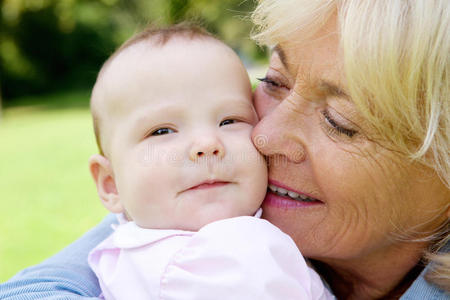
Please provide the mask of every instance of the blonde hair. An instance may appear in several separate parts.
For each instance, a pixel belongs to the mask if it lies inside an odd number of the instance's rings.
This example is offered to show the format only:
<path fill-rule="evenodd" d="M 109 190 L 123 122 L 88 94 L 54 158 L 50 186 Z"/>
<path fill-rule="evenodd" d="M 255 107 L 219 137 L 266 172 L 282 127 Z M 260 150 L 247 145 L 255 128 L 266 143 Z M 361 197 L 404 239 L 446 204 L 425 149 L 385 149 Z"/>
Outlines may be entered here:
<path fill-rule="evenodd" d="M 253 38 L 263 44 L 273 45 L 281 41 L 289 39 L 295 34 L 297 41 L 300 36 L 305 40 L 312 36 L 329 20 L 330 16 L 337 14 L 340 37 L 340 44 L 344 61 L 343 66 L 350 96 L 362 115 L 376 131 L 383 141 L 393 145 L 395 150 L 409 158 L 435 170 L 445 185 L 450 189 L 450 10 L 450 0 L 385 0 L 369 1 L 347 0 L 261 0 L 252 17 L 256 26 Z M 435 263 L 432 273 L 429 277 L 438 285 L 448 291 L 450 290 L 450 253 L 424 255 L 432 258 Z M 449 222 L 448 217 L 441 231 L 432 236 L 440 236 L 439 242 L 434 244 L 444 246 L 449 240 Z"/>

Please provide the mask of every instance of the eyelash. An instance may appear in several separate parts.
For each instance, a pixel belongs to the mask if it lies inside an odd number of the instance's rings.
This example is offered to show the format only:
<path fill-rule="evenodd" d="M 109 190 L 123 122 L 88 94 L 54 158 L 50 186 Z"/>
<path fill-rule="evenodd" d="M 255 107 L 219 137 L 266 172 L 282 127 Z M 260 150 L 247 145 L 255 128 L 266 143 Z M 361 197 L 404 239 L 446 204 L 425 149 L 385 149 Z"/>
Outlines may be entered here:
<path fill-rule="evenodd" d="M 272 85 L 276 87 L 281 87 L 279 86 L 281 85 L 268 77 L 266 76 L 262 78 L 257 78 L 257 80 L 258 80 L 265 83 Z"/>
<path fill-rule="evenodd" d="M 271 77 L 266 75 L 266 76 L 262 78 L 258 78 L 256 79 L 264 83 L 269 89 L 273 89 L 288 88 L 286 85 L 282 84 L 276 80 L 272 78 Z"/>
<path fill-rule="evenodd" d="M 333 119 L 332 118 L 326 110 L 324 110 L 321 112 L 324 117 L 326 121 L 332 128 L 332 130 L 333 130 L 339 134 L 343 134 L 351 138 L 352 137 L 358 133 L 358 131 L 350 129 L 345 128 L 341 126 Z"/>
<path fill-rule="evenodd" d="M 358 133 L 358 131 L 350 129 L 348 129 L 339 125 L 329 114 L 325 109 L 322 113 L 326 121 L 329 125 L 328 127 L 335 132 L 338 134 L 342 135 L 343 134 L 351 138 L 352 137 Z M 256 79 L 264 83 L 270 89 L 274 89 L 274 90 L 282 88 L 287 88 L 287 86 L 281 84 L 275 80 L 268 76 L 266 76 L 262 78 L 258 78 Z"/>
<path fill-rule="evenodd" d="M 151 132 L 148 136 L 159 136 L 168 134 L 173 133 L 177 132 L 176 131 L 170 128 L 164 127 L 163 128 L 159 128 Z M 220 126 L 230 125 L 239 122 L 238 120 L 234 119 L 226 119 L 222 121 L 221 121 L 219 125 Z M 231 121 L 231 123 L 229 122 L 226 121 Z"/>
<path fill-rule="evenodd" d="M 234 119 L 226 119 L 222 121 L 221 121 L 219 125 L 219 127 L 227 125 L 229 125 L 237 123 L 238 121 Z M 226 123 L 226 124 L 224 123 L 228 121 L 232 121 L 232 123 Z"/>
<path fill-rule="evenodd" d="M 157 136 L 164 135 L 172 133 L 176 133 L 175 132 L 173 129 L 167 128 L 159 128 L 155 130 L 149 135 L 152 136 Z M 163 132 L 163 133 L 159 131 L 164 131 L 162 130 L 167 130 Z M 172 132 L 169 132 L 170 131 Z"/>

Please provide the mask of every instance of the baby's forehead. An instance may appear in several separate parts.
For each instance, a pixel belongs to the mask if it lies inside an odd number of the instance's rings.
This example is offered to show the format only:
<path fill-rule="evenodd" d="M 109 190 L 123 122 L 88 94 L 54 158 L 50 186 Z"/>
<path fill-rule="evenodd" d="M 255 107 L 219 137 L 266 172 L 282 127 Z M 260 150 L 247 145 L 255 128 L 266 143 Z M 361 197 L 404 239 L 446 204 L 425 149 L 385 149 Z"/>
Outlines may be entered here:
<path fill-rule="evenodd" d="M 190 38 L 182 36 L 176 36 L 162 43 L 155 36 L 144 40 L 140 40 L 131 44 L 111 57 L 105 64 L 100 73 L 100 76 L 104 76 L 105 73 L 112 75 L 124 70 L 130 72 L 143 71 L 142 66 L 152 62 L 154 66 L 158 66 L 160 61 L 166 57 L 170 57 L 174 59 L 181 56 L 186 58 L 190 57 L 189 53 L 199 49 L 204 52 L 215 51 L 232 51 L 227 45 L 212 37 L 198 37 Z M 158 71 L 153 69 L 147 69 L 144 71 Z M 170 60 L 165 60 L 165 64 L 170 63 Z"/>
<path fill-rule="evenodd" d="M 175 37 L 162 45 L 146 40 L 133 44 L 117 54 L 103 68 L 94 89 L 93 98 L 99 105 L 103 106 L 103 112 L 107 114 L 126 113 L 138 99 L 145 101 L 151 97 L 158 100 L 158 95 L 162 97 L 178 93 L 182 99 L 188 94 L 211 92 L 230 93 L 235 91 L 248 80 L 247 72 L 238 57 L 233 50 L 221 42 L 212 38 L 198 38 L 190 39 L 183 37 Z M 230 82 L 230 78 L 234 78 L 234 82 Z M 147 99 L 141 95 L 148 95 Z"/>
<path fill-rule="evenodd" d="M 159 55 L 159 53 L 168 45 L 155 45 L 151 40 L 143 40 L 129 46 L 113 56 L 105 63 L 99 75 L 102 83 L 108 82 L 116 77 L 123 77 L 142 70 L 143 65 L 148 63 L 154 57 Z M 171 45 L 171 47 L 176 47 L 176 45 Z"/>
<path fill-rule="evenodd" d="M 124 99 L 127 98 L 126 93 L 133 88 L 139 88 L 134 85 L 141 85 L 141 79 L 147 77 L 150 73 L 154 74 L 159 72 L 158 61 L 164 56 L 164 52 L 170 47 L 174 51 L 182 51 L 180 43 L 168 43 L 163 45 L 159 45 L 150 40 L 142 40 L 131 45 L 116 54 L 107 61 L 100 72 L 93 90 L 93 101 L 95 101 L 97 107 L 102 107 L 105 113 L 113 113 L 107 109 L 116 106 L 121 103 L 125 104 Z"/>
<path fill-rule="evenodd" d="M 158 43 L 150 39 L 137 42 L 122 50 L 109 60 L 102 69 L 94 89 L 96 94 L 101 94 L 100 100 L 102 106 L 119 106 L 126 104 L 123 100 L 127 98 L 127 92 L 132 89 L 144 91 L 149 80 L 158 81 L 168 80 L 178 72 L 191 72 L 191 71 L 176 69 L 178 65 L 183 64 L 188 60 L 192 66 L 192 74 L 195 72 L 195 66 L 204 63 L 208 56 L 220 57 L 225 59 L 231 57 L 231 61 L 238 63 L 240 62 L 235 53 L 227 46 L 221 42 L 211 37 L 190 38 L 182 37 L 174 37 L 163 44 Z M 215 59 L 216 64 L 221 64 L 221 62 Z M 174 84 L 173 89 L 178 88 Z"/>

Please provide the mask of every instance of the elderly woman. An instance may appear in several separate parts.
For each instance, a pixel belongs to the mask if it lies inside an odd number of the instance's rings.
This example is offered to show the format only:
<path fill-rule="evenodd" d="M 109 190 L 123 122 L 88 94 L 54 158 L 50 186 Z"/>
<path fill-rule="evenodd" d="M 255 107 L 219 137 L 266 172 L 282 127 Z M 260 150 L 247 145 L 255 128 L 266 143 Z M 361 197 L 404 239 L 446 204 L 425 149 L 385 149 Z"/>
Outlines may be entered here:
<path fill-rule="evenodd" d="M 450 290 L 449 218 L 450 214 L 450 2 L 446 0 L 379 0 L 375 1 L 345 0 L 263 0 L 252 15 L 257 27 L 256 40 L 274 47 L 269 69 L 255 92 L 255 106 L 261 120 L 253 132 L 254 143 L 269 161 L 270 188 L 263 204 L 264 217 L 290 235 L 304 255 L 309 258 L 338 299 L 448 299 Z M 110 216 L 80 240 L 42 264 L 24 271 L 0 287 L 0 299 L 32 299 L 39 298 L 69 299 L 99 295 L 97 283 L 84 260 L 89 250 L 109 234 Z"/>
<path fill-rule="evenodd" d="M 450 192 L 450 1 L 444 0 L 310 1 L 285 1 L 263 0 L 254 13 L 254 20 L 260 31 L 255 36 L 259 41 L 274 46 L 269 69 L 255 93 L 255 107 L 261 120 L 253 132 L 255 144 L 268 159 L 270 188 L 263 205 L 264 217 L 290 235 L 304 255 L 312 260 L 339 299 L 399 298 L 416 279 L 430 256 L 438 262 L 426 273 L 435 283 L 450 292 L 450 254 L 430 255 L 446 244 L 449 238 Z M 304 200 L 298 200 L 298 194 L 309 196 Z"/>

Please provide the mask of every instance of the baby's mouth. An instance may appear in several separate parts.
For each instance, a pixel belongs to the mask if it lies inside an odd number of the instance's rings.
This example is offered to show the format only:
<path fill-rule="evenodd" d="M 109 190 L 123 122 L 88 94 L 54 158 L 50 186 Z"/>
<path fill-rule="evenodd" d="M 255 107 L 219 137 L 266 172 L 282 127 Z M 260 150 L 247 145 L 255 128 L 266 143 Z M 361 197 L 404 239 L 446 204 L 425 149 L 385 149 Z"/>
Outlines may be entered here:
<path fill-rule="evenodd" d="M 207 180 L 189 188 L 186 190 L 197 190 L 213 188 L 220 187 L 231 183 L 227 181 L 215 180 Z"/>
<path fill-rule="evenodd" d="M 268 189 L 268 191 L 273 193 L 279 196 L 287 197 L 291 199 L 296 201 L 309 202 L 321 202 L 321 201 L 317 199 L 302 193 L 297 193 L 280 187 L 272 184 L 269 184 Z"/>

